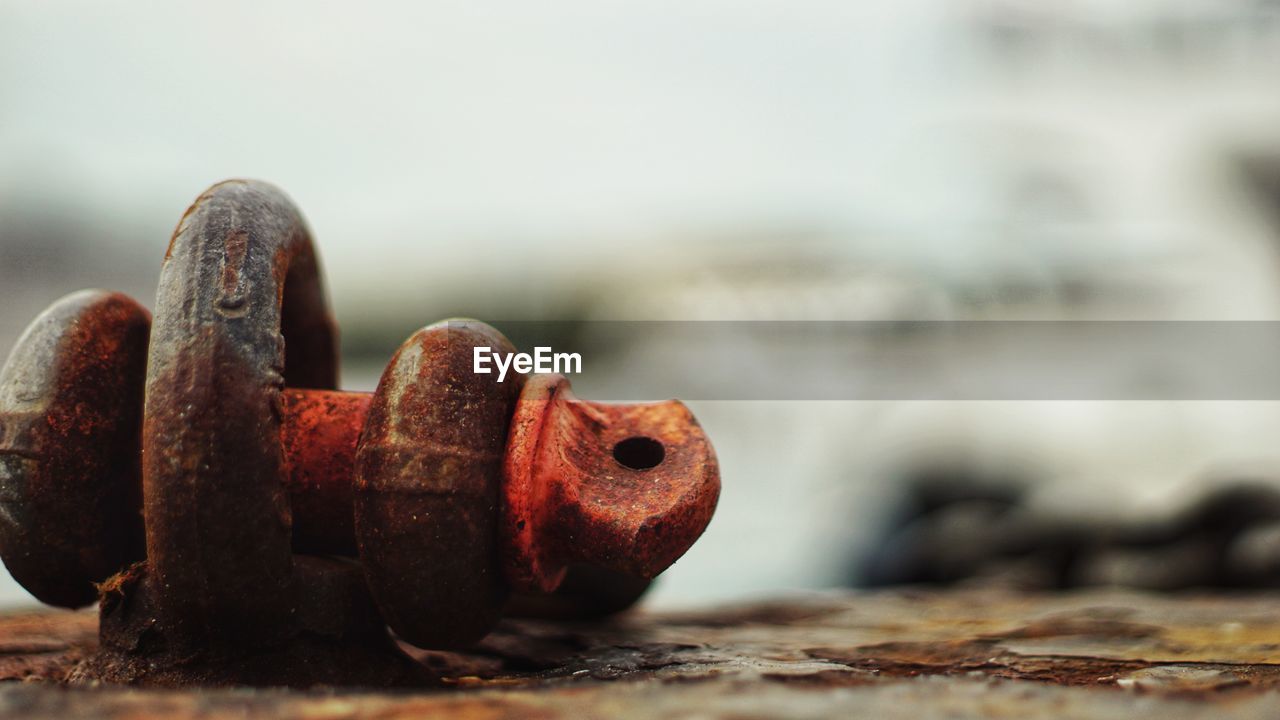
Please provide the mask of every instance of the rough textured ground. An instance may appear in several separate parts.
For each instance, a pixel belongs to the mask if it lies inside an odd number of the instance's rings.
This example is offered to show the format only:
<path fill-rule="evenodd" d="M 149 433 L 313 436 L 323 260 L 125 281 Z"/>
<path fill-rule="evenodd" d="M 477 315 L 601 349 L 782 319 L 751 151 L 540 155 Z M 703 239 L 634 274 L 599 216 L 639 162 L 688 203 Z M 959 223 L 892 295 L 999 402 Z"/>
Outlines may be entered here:
<path fill-rule="evenodd" d="M 996 591 L 947 591 L 805 597 L 686 613 L 637 613 L 603 624 L 580 625 L 511 620 L 469 654 L 418 653 L 439 674 L 441 686 L 414 692 L 378 693 L 328 689 L 300 692 L 243 689 L 182 692 L 66 685 L 59 682 L 94 645 L 96 618 L 93 614 L 49 611 L 0 617 L 0 678 L 21 682 L 0 684 L 0 717 L 223 717 L 393 718 L 425 715 L 475 718 L 526 717 L 828 717 L 855 714 L 881 718 L 982 717 L 1085 717 L 1089 718 L 1276 717 L 1280 704 L 1280 596 L 1166 596 L 1111 592 L 1017 595 Z"/>

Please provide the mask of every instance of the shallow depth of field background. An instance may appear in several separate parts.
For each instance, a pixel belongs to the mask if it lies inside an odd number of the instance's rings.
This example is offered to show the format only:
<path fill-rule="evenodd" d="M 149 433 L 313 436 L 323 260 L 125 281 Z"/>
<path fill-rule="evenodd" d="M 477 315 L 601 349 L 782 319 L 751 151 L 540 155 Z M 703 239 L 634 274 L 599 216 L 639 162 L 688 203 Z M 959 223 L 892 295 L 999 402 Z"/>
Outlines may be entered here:
<path fill-rule="evenodd" d="M 597 1 L 326 4 L 300 2 L 103 3 L 0 0 L 0 354 L 44 305 L 82 286 L 125 290 L 151 305 L 163 249 L 182 211 L 209 183 L 237 175 L 271 180 L 292 195 L 312 225 L 343 336 L 346 387 L 369 389 L 394 348 L 418 326 L 457 314 L 495 321 L 653 319 L 1280 319 L 1280 3 L 1264 0 L 1078 2 L 910 0 L 891 4 L 817 1 L 601 3 Z M 979 475 L 1017 474 L 1064 514 L 1156 514 L 1216 481 L 1244 476 L 1280 480 L 1280 407 L 1271 402 L 699 402 L 689 402 L 716 443 L 725 486 L 718 514 L 701 543 L 665 575 L 652 602 L 679 605 L 855 583 L 857 558 L 883 530 L 884 514 L 914 468 L 940 463 Z M 16 605 L 32 599 L 5 576 L 0 601 Z M 612 358 L 645 351 L 613 347 Z M 750 363 L 749 349 L 725 361 Z"/>

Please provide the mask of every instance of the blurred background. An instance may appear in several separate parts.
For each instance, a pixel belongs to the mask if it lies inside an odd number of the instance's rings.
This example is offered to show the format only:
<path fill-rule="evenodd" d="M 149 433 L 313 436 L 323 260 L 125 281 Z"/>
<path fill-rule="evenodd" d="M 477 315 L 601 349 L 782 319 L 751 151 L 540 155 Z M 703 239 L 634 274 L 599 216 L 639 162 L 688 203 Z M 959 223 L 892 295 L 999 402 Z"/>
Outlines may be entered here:
<path fill-rule="evenodd" d="M 910 0 L 885 5 L 819 0 L 489 3 L 136 2 L 128 5 L 0 0 L 0 353 L 54 299 L 84 286 L 125 290 L 151 306 L 162 253 L 183 209 L 210 184 L 226 177 L 264 178 L 286 189 L 306 214 L 323 258 L 331 300 L 343 334 L 344 386 L 370 390 L 391 352 L 417 327 L 456 314 L 501 321 L 714 320 L 1280 320 L 1280 3 L 1273 0 L 997 1 Z M 689 401 L 719 451 L 724 488 L 718 514 L 703 539 L 665 575 L 650 601 L 681 606 L 806 588 L 999 577 L 1031 586 L 1120 583 L 1158 588 L 1266 584 L 1280 554 L 1272 486 L 1280 487 L 1280 407 L 1274 402 Z M 609 347 L 600 392 L 627 385 L 627 358 L 653 358 L 653 337 Z M 7 577 L 0 584 L 0 604 L 34 602 Z M 748 344 L 726 364 L 751 362 Z"/>

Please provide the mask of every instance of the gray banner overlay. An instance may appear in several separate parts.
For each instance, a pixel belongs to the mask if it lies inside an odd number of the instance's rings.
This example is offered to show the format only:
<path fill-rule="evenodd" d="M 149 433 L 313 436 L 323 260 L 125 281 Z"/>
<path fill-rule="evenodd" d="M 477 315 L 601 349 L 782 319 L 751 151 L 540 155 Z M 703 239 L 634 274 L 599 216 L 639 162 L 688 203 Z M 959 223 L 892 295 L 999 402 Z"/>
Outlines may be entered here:
<path fill-rule="evenodd" d="M 594 399 L 637 400 L 676 397 L 687 400 L 1280 400 L 1280 322 L 974 321 L 846 322 L 828 321 L 613 321 L 567 322 L 493 321 L 522 351 L 532 353 L 536 345 L 582 356 L 582 373 L 569 376 L 581 393 Z"/>

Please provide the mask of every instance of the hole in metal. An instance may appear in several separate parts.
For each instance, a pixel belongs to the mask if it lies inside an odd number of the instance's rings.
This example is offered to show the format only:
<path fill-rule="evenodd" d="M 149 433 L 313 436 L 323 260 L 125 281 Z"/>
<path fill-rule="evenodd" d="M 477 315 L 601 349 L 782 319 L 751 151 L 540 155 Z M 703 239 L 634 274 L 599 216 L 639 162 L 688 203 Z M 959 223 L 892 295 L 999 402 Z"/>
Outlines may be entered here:
<path fill-rule="evenodd" d="M 622 440 L 613 447 L 613 456 L 620 465 L 635 470 L 644 470 L 653 468 L 662 463 L 665 457 L 665 449 L 661 443 L 651 438 L 642 436 L 637 436 Z"/>

